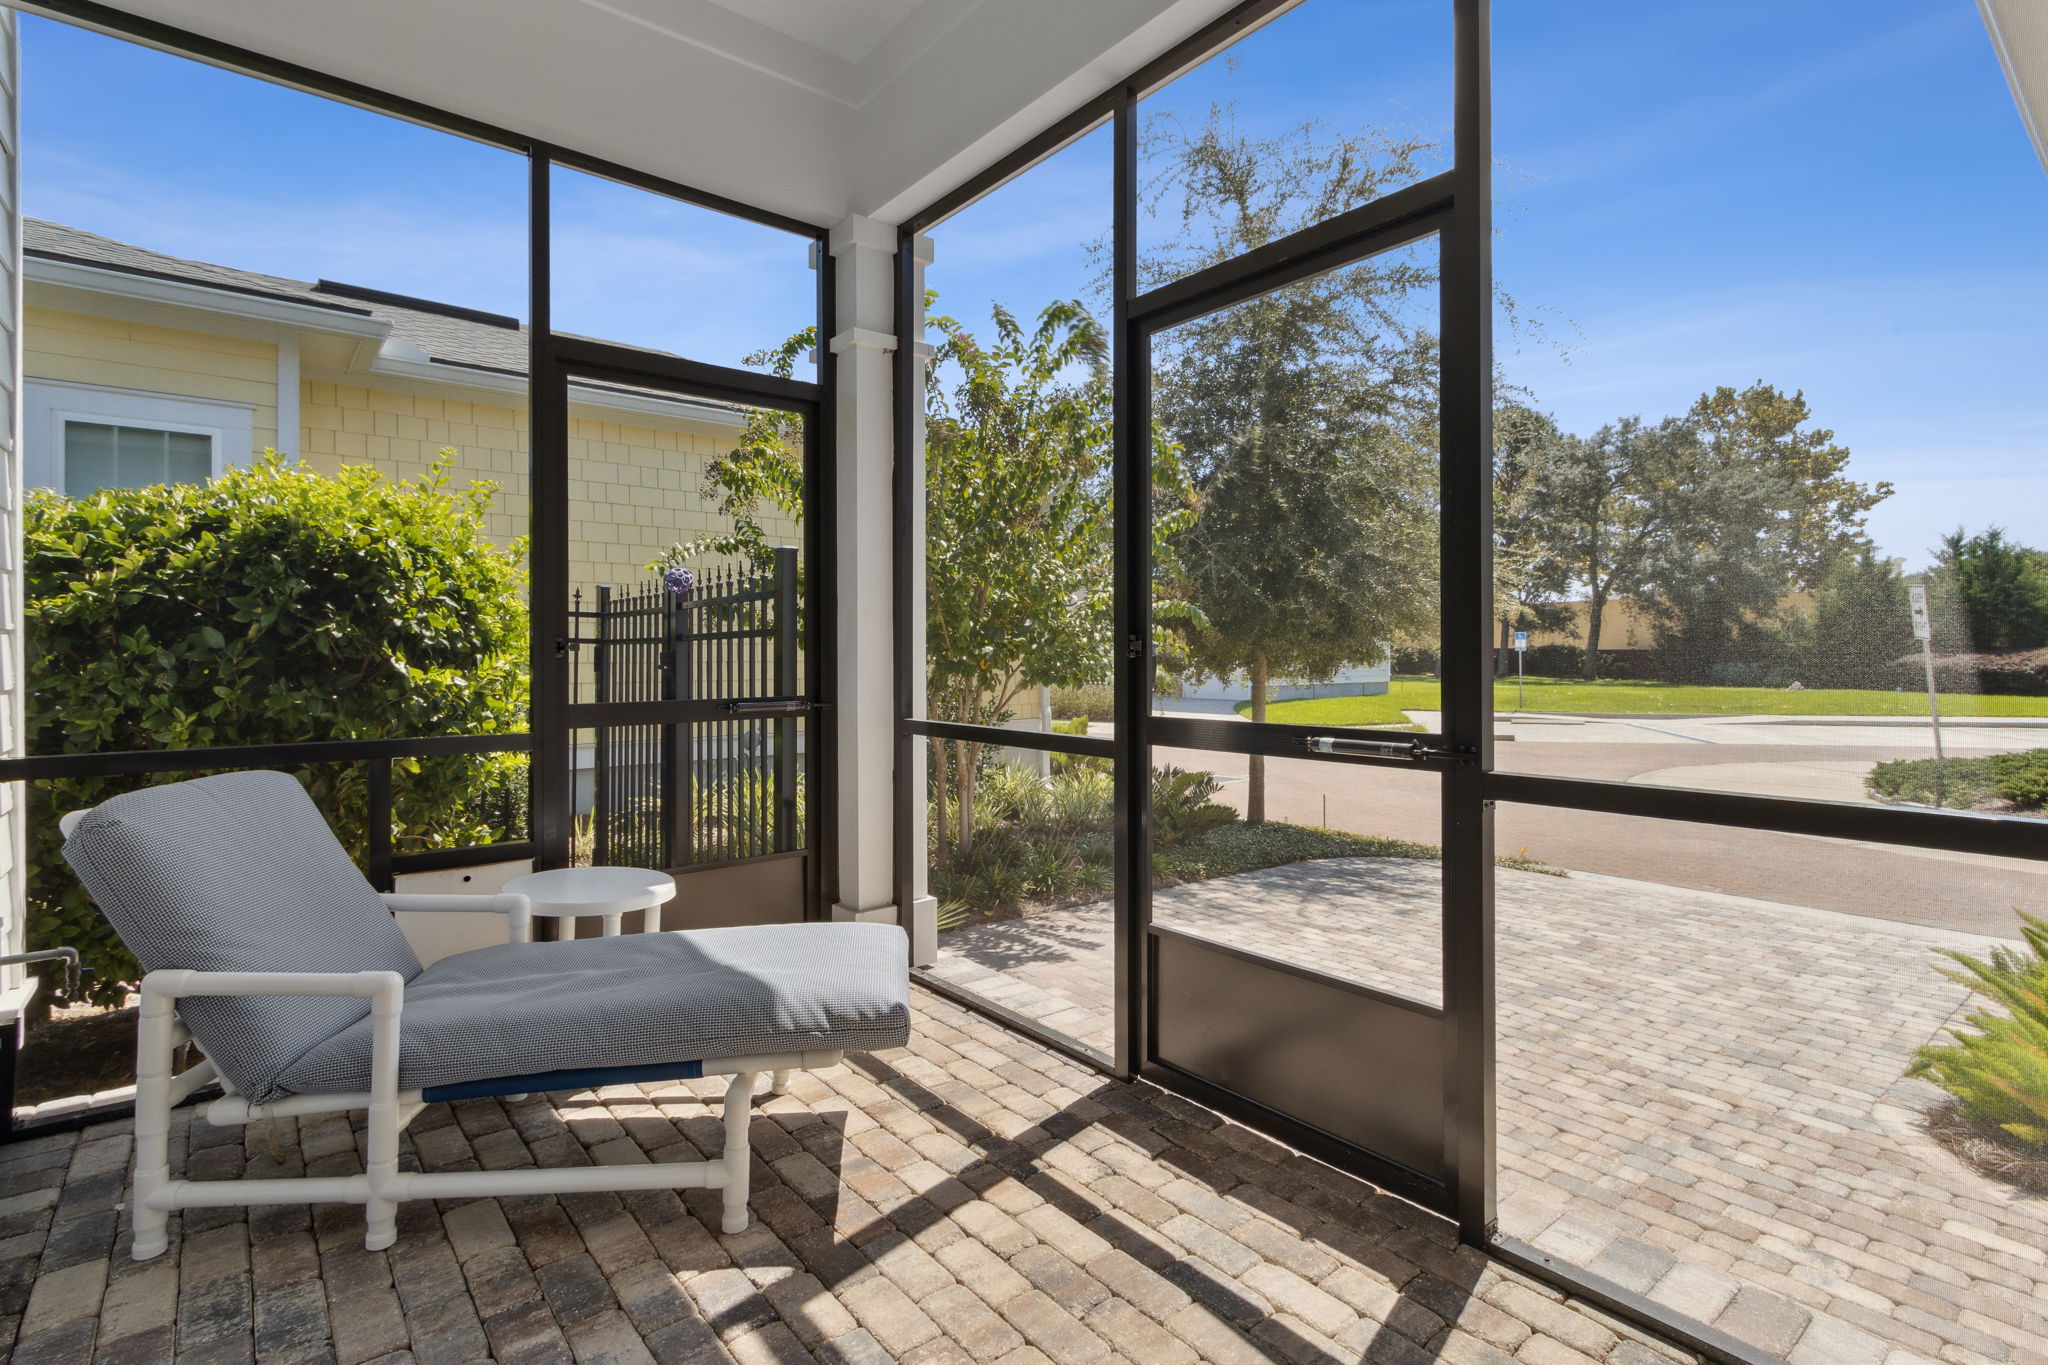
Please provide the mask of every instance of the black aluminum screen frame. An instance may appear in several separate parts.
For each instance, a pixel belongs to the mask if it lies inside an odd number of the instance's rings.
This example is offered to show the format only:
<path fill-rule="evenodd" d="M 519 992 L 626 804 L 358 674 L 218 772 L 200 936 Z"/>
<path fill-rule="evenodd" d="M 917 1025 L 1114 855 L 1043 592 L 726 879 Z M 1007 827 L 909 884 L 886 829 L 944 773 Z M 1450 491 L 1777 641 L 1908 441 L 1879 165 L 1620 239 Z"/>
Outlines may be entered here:
<path fill-rule="evenodd" d="M 1123 909 L 1115 948 L 1120 1015 L 1115 1056 L 1092 1053 L 1013 1013 L 956 990 L 947 995 L 1120 1078 L 1143 1072 L 1146 987 L 1142 977 L 1150 888 L 1128 853 L 1148 832 L 1147 739 L 1161 727 L 1150 715 L 1147 602 L 1148 528 L 1122 510 L 1146 505 L 1144 343 L 1149 331 L 1340 263 L 1370 234 L 1384 247 L 1426 217 L 1439 235 L 1442 270 L 1443 746 L 1465 760 L 1428 765 L 1441 771 L 1445 860 L 1445 1012 L 1453 1031 L 1445 1059 L 1446 1204 L 1463 1242 L 1723 1365 L 1768 1365 L 1774 1358 L 1724 1333 L 1499 1232 L 1497 1224 L 1494 806 L 1500 801 L 2048 861 L 2048 821 L 1746 795 L 1502 772 L 1494 767 L 1490 619 L 1492 531 L 1492 228 L 1490 0 L 1454 0 L 1454 169 L 1267 248 L 1140 295 L 1135 292 L 1136 101 L 1291 5 L 1253 0 L 1049 128 L 905 222 L 900 259 L 897 330 L 908 339 L 919 301 L 910 291 L 912 234 L 925 231 L 1107 121 L 1114 125 L 1114 215 L 1110 247 L 1114 316 L 1112 378 L 1117 416 L 1117 727 L 1109 750 L 1118 759 L 1118 897 Z M 911 598 L 909 484 L 915 366 L 907 344 L 898 352 L 898 902 L 908 904 L 915 821 L 902 775 L 918 758 L 917 737 L 942 728 L 912 716 Z M 1370 1177 L 1356 1157 L 1210 1087 L 1182 1079 L 1176 1089 Z M 1104 741 L 1032 736 L 1030 747 L 1098 754 Z M 1252 752 L 1257 746 L 1218 737 L 1203 746 Z M 1016 732 L 995 731 L 1011 746 L 1024 742 Z"/>
<path fill-rule="evenodd" d="M 528 160 L 528 365 L 530 602 L 532 700 L 527 734 L 357 741 L 345 756 L 387 763 L 390 756 L 497 748 L 533 753 L 532 841 L 478 852 L 478 860 L 530 854 L 542 868 L 567 865 L 572 790 L 567 780 L 568 703 L 565 668 L 553 645 L 567 610 L 565 572 L 568 545 L 566 368 L 739 403 L 798 411 L 806 418 L 804 552 L 808 562 L 805 648 L 810 696 L 805 918 L 822 918 L 837 890 L 837 730 L 832 705 L 837 683 L 837 477 L 835 460 L 837 392 L 835 264 L 827 228 L 356 82 L 88 0 L 36 0 L 16 8 L 504 150 Z M 804 382 L 553 332 L 550 307 L 553 243 L 549 209 L 551 172 L 557 165 L 804 238 L 815 261 L 816 382 Z M 0 759 L 0 781 L 158 771 L 192 771 L 344 757 L 339 746 L 312 743 Z M 459 849 L 397 858 L 399 871 L 454 865 Z"/>

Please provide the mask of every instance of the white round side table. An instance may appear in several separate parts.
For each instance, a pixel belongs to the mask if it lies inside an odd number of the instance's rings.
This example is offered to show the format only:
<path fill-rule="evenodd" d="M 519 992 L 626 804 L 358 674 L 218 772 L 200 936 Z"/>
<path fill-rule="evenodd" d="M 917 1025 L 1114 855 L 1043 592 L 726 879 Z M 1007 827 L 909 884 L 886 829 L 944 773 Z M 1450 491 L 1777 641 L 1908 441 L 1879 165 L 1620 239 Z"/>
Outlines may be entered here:
<path fill-rule="evenodd" d="M 666 872 L 624 867 L 574 867 L 541 871 L 514 878 L 503 884 L 502 891 L 528 896 L 533 915 L 563 918 L 596 915 L 603 916 L 603 937 L 619 936 L 624 914 L 644 910 L 643 931 L 658 929 L 658 918 L 653 912 L 676 895 L 676 880 Z"/>

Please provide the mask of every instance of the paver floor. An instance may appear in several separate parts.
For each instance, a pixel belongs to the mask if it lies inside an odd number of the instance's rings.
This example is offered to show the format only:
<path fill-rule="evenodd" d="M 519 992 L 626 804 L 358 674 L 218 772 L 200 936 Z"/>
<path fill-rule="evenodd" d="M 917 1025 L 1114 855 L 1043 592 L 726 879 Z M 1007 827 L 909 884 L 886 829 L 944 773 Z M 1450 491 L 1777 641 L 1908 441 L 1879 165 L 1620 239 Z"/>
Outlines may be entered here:
<path fill-rule="evenodd" d="M 1967 933 L 2017 938 L 2013 907 L 2048 915 L 2048 865 L 2023 859 L 1918 849 L 1504 802 L 1496 806 L 1496 847 L 1556 866 Z M 1266 760 L 1267 818 L 1432 843 L 1442 838 L 1441 779 L 1434 773 L 1350 766 L 1304 758 Z M 1758 766 L 1919 757 L 1915 749 L 1746 744 L 1518 743 L 1500 744 L 1496 756 L 1502 770 L 1608 781 L 1636 781 L 1676 767 L 1713 763 L 1738 775 L 1726 784 L 1710 773 L 1697 774 L 1689 785 L 1750 790 Z M 1244 811 L 1248 760 L 1244 755 L 1160 748 L 1154 751 L 1157 764 L 1213 772 L 1223 784 L 1217 799 Z M 1741 734 L 1774 732 L 1770 725 L 1728 726 Z"/>
<path fill-rule="evenodd" d="M 172 1250 L 151 1263 L 129 1261 L 122 1208 L 132 1140 L 124 1122 L 0 1148 L 0 1351 L 25 1365 L 233 1362 L 417 1365 L 477 1361 L 644 1365 L 648 1362 L 1003 1362 L 1008 1365 L 1267 1360 L 1486 1365 L 1650 1365 L 1687 1358 L 1456 1244 L 1445 1222 L 1149 1086 L 1118 1084 L 918 990 L 912 1046 L 798 1078 L 792 1095 L 760 1101 L 752 1125 L 755 1224 L 737 1237 L 719 1234 L 716 1196 L 658 1192 L 401 1204 L 399 1241 L 389 1252 L 364 1252 L 359 1207 L 192 1210 L 172 1219 Z M 433 1106 L 409 1130 L 404 1159 L 429 1170 L 690 1160 L 719 1141 L 715 1082 Z M 180 1110 L 173 1152 L 199 1178 L 360 1170 L 361 1129 L 334 1117 L 267 1129 L 216 1129 Z"/>
<path fill-rule="evenodd" d="M 1498 875 L 1501 1222 L 1504 1231 L 1799 1364 L 2048 1362 L 2048 1200 L 2026 1198 L 1966 1168 L 1923 1134 L 1917 1116 L 1940 1092 L 1902 1075 L 1913 1051 L 1959 1014 L 1966 992 L 1935 973 L 1934 945 L 1989 946 L 1962 935 L 1590 874 L 1555 877 L 1502 869 Z M 1338 858 L 1157 891 L 1154 917 L 1185 931 L 1429 1001 L 1437 998 L 1439 868 L 1427 862 Z M 1091 906 L 958 931 L 943 938 L 938 974 L 1098 1046 L 1107 1046 L 1111 1018 L 1109 908 Z"/>

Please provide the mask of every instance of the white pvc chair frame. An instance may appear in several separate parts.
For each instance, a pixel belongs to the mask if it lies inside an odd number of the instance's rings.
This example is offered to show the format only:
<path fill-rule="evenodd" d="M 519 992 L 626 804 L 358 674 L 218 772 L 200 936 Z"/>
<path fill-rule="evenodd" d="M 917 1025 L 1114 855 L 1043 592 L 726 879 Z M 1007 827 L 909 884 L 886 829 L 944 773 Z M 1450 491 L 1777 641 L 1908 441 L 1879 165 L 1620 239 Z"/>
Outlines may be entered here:
<path fill-rule="evenodd" d="M 403 1172 L 398 1166 L 399 1133 L 427 1106 L 419 1091 L 398 1089 L 400 1023 L 406 982 L 397 972 L 319 973 L 214 972 L 166 969 L 147 973 L 142 984 L 138 1045 L 132 1255 L 139 1262 L 167 1250 L 169 1213 L 181 1208 L 339 1202 L 364 1204 L 367 1249 L 384 1250 L 396 1241 L 396 1205 L 401 1201 L 664 1188 L 711 1188 L 723 1191 L 722 1229 L 730 1235 L 746 1229 L 750 1149 L 748 1129 L 754 1091 L 761 1072 L 772 1073 L 772 1093 L 786 1093 L 792 1071 L 836 1066 L 843 1053 L 830 1049 L 703 1061 L 702 1076 L 731 1076 L 724 1098 L 724 1146 L 717 1161 L 438 1173 Z M 192 1037 L 176 1014 L 176 1001 L 190 996 L 350 996 L 370 1001 L 373 1033 L 370 1087 L 367 1092 L 295 1095 L 256 1105 L 237 1095 L 209 1059 L 173 1075 L 175 1051 Z M 362 1175 L 197 1181 L 171 1177 L 167 1137 L 173 1108 L 216 1079 L 229 1093 L 205 1106 L 206 1118 L 221 1127 L 274 1118 L 367 1111 L 367 1163 Z M 506 917 L 509 943 L 530 941 L 531 909 L 524 895 L 384 895 L 393 912 L 497 913 Z"/>

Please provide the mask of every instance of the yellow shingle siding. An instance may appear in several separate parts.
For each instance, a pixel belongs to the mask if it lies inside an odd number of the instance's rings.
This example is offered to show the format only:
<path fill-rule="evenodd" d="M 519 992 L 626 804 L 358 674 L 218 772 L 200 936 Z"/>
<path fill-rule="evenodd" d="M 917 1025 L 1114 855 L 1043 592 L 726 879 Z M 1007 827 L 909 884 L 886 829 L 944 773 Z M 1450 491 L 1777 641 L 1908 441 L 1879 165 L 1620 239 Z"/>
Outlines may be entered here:
<path fill-rule="evenodd" d="M 732 434 L 710 430 L 694 433 L 573 415 L 570 422 L 571 586 L 635 583 L 646 579 L 645 565 L 674 543 L 727 528 L 700 494 L 707 464 L 732 448 Z M 423 477 L 444 446 L 459 452 L 448 474 L 456 488 L 481 480 L 498 484 L 488 525 L 492 536 L 504 542 L 526 533 L 528 424 L 524 407 L 421 396 L 361 385 L 308 381 L 302 385 L 303 455 L 314 467 L 330 471 L 344 464 L 368 463 L 394 477 Z M 777 541 L 798 544 L 799 526 L 788 518 L 768 517 L 763 522 Z"/>
<path fill-rule="evenodd" d="M 368 465 L 393 478 L 423 478 L 444 447 L 458 452 L 447 474 L 456 489 L 484 480 L 497 485 L 487 523 L 491 537 L 505 544 L 526 534 L 528 425 L 524 401 L 430 396 L 363 377 L 363 383 L 308 378 L 301 381 L 299 453 L 312 467 L 330 473 L 345 464 Z M 646 564 L 675 542 L 726 529 L 701 496 L 707 463 L 733 446 L 732 431 L 636 423 L 571 407 L 571 586 L 640 583 Z M 252 451 L 277 446 L 276 346 L 202 331 L 173 329 L 45 308 L 25 310 L 27 376 L 254 405 Z M 787 518 L 771 517 L 764 520 L 777 543 L 798 543 L 799 527 Z"/>
<path fill-rule="evenodd" d="M 27 307 L 23 316 L 24 373 L 27 378 L 64 381 L 252 405 L 252 452 L 276 444 L 276 345 L 200 331 L 176 329 L 40 307 Z"/>

